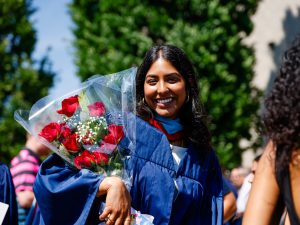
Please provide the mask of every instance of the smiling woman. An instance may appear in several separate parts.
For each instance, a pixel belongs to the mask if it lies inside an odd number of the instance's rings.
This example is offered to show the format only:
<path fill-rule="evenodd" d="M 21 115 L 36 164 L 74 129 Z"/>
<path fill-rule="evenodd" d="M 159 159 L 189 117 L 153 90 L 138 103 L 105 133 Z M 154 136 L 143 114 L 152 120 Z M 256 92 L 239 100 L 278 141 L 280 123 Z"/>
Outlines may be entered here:
<path fill-rule="evenodd" d="M 175 46 L 162 44 L 152 47 L 146 54 L 137 72 L 136 79 L 137 115 L 154 127 L 147 131 L 162 134 L 164 138 L 157 137 L 154 141 L 150 133 L 143 135 L 146 131 L 142 130 L 137 133 L 146 140 L 139 140 L 144 143 L 144 148 L 149 145 L 148 153 L 141 151 L 133 167 L 133 175 L 141 178 L 141 172 L 136 171 L 151 171 L 146 177 L 144 173 L 142 181 L 137 181 L 135 192 L 131 191 L 132 205 L 143 212 L 154 216 L 154 224 L 223 224 L 222 211 L 222 178 L 219 164 L 210 143 L 211 136 L 204 119 L 206 116 L 200 102 L 196 74 L 191 62 L 183 51 Z M 144 205 L 143 201 L 148 202 Z"/>

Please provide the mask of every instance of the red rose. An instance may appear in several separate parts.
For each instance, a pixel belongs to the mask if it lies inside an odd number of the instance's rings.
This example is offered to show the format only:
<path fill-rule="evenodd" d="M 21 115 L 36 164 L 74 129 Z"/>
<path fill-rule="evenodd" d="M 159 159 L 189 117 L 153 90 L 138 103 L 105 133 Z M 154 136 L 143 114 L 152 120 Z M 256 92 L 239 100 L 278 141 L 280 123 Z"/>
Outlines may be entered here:
<path fill-rule="evenodd" d="M 67 127 L 64 123 L 62 127 L 61 125 L 61 129 L 60 136 L 63 140 L 70 136 L 71 134 L 71 130 L 68 126 Z"/>
<path fill-rule="evenodd" d="M 60 134 L 61 130 L 61 125 L 59 123 L 51 122 L 43 128 L 39 134 L 39 136 L 40 136 L 44 137 L 47 141 L 52 142 L 57 139 Z"/>
<path fill-rule="evenodd" d="M 109 159 L 108 155 L 104 153 L 100 152 L 93 152 L 93 154 L 95 159 L 95 163 L 96 161 L 97 165 L 108 165 Z"/>
<path fill-rule="evenodd" d="M 74 163 L 76 167 L 76 168 L 81 169 L 82 169 L 81 163 L 82 165 L 82 158 L 80 154 L 78 157 L 77 155 L 74 159 Z"/>
<path fill-rule="evenodd" d="M 80 150 L 79 147 L 77 140 L 77 135 L 78 134 L 74 133 L 70 135 L 62 142 L 62 143 L 68 151 L 72 153 L 76 153 Z"/>
<path fill-rule="evenodd" d="M 84 150 L 82 153 L 82 166 L 87 167 L 85 168 L 89 168 L 93 166 L 96 162 L 95 163 L 95 159 L 94 155 L 87 150 Z"/>
<path fill-rule="evenodd" d="M 82 168 L 86 168 L 90 169 L 88 168 L 94 167 L 92 166 L 96 163 L 95 158 L 95 156 L 93 154 L 86 150 L 84 150 L 81 155 L 80 155 L 76 157 L 75 156 L 74 162 L 75 166 L 80 169 Z"/>
<path fill-rule="evenodd" d="M 62 108 L 58 110 L 57 109 L 57 113 L 66 115 L 66 116 L 70 117 L 75 113 L 76 109 L 80 107 L 78 99 L 78 96 L 76 95 L 63 100 L 61 104 L 62 104 Z"/>
<path fill-rule="evenodd" d="M 124 137 L 123 126 L 122 126 L 111 124 L 108 128 L 109 134 L 107 135 L 103 138 L 103 142 L 109 143 L 112 144 L 116 144 Z"/>
<path fill-rule="evenodd" d="M 105 111 L 105 107 L 103 103 L 101 102 L 96 102 L 88 106 L 90 116 L 94 117 L 95 116 L 100 116 L 104 115 Z"/>
<path fill-rule="evenodd" d="M 112 144 L 116 144 L 116 140 L 114 136 L 111 134 L 106 135 L 103 139 L 102 142 Z"/>

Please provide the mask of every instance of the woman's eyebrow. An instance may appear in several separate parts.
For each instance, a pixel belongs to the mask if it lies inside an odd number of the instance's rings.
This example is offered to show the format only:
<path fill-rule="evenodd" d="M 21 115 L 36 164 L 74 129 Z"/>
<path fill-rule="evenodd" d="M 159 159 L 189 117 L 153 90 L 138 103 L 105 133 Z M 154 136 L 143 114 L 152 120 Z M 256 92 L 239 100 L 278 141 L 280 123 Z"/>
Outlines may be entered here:
<path fill-rule="evenodd" d="M 147 73 L 146 78 L 149 77 L 157 77 L 159 75 L 152 74 L 148 74 Z"/>
<path fill-rule="evenodd" d="M 182 76 L 177 72 L 173 72 L 165 75 L 168 76 L 172 76 L 174 75 L 178 76 Z"/>
<path fill-rule="evenodd" d="M 164 76 L 171 76 L 175 75 L 178 76 L 182 76 L 177 72 L 174 72 L 170 73 L 164 74 Z M 159 75 L 153 74 L 147 74 L 146 77 L 156 77 Z"/>

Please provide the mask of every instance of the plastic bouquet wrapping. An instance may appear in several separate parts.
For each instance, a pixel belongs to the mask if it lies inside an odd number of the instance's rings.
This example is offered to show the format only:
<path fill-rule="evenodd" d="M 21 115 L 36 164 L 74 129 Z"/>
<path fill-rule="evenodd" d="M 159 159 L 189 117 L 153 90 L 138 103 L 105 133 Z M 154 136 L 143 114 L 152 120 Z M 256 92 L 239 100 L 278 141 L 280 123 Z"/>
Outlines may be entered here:
<path fill-rule="evenodd" d="M 100 175 L 109 176 L 120 176 L 123 180 L 129 189 L 131 185 L 130 177 L 124 168 L 124 156 L 118 148 L 118 144 L 127 132 L 123 122 L 129 113 L 135 113 L 135 79 L 136 69 L 132 68 L 118 73 L 102 76 L 96 75 L 81 84 L 80 88 L 56 99 L 48 96 L 41 99 L 33 105 L 30 111 L 21 110 L 15 111 L 15 119 L 31 134 L 38 137 L 40 141 L 61 157 L 72 167 L 79 169 L 88 169 Z M 132 224 L 152 224 L 153 218 L 148 215 L 144 215 L 133 209 L 131 209 Z M 135 137 L 131 135 L 131 144 L 135 146 Z"/>

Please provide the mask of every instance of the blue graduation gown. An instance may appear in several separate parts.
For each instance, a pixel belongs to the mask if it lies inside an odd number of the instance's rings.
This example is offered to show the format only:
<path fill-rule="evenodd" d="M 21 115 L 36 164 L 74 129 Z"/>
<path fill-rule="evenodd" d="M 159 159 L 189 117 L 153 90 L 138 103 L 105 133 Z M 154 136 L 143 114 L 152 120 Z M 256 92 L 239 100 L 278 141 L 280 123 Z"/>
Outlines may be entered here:
<path fill-rule="evenodd" d="M 18 223 L 18 217 L 17 206 L 15 190 L 11 174 L 9 169 L 6 165 L 1 162 L 0 163 L 0 202 L 4 203 L 9 205 L 9 206 L 2 224 L 5 225 L 17 225 Z"/>
<path fill-rule="evenodd" d="M 130 191 L 132 199 L 132 207 L 144 213 L 154 216 L 154 224 L 183 224 L 187 225 L 192 224 L 213 224 L 222 225 L 223 215 L 222 177 L 217 158 L 212 150 L 202 161 L 197 154 L 193 145 L 190 145 L 177 170 L 175 169 L 169 143 L 166 136 L 143 120 L 136 118 L 136 120 L 129 119 L 126 127 L 133 126 L 132 122 L 136 121 L 136 146 L 130 142 L 135 133 L 127 133 L 119 147 L 129 154 L 126 160 L 126 168 L 132 179 L 132 186 Z M 87 170 L 75 171 L 70 168 L 56 155 L 52 155 L 42 164 L 35 183 L 34 188 L 42 216 L 41 220 L 46 224 L 98 224 L 99 199 L 95 198 L 99 185 L 104 178 Z M 178 188 L 174 187 L 176 181 Z"/>
<path fill-rule="evenodd" d="M 200 158 L 193 145 L 189 145 L 188 149 L 180 163 L 178 169 L 175 168 L 172 154 L 169 142 L 164 134 L 141 119 L 136 118 L 136 151 L 131 151 L 131 156 L 127 161 L 127 170 L 131 171 L 132 183 L 131 193 L 132 201 L 132 206 L 143 213 L 153 215 L 154 217 L 154 224 L 193 225 L 223 224 L 223 206 L 222 183 L 222 176 L 220 167 L 216 156 L 212 150 L 207 156 Z M 133 120 L 129 118 L 127 126 L 131 126 Z M 133 144 L 127 143 L 128 149 Z M 125 140 L 120 144 L 126 146 Z M 127 133 L 128 136 L 133 135 Z M 128 139 L 133 139 L 133 136 Z M 177 187 L 175 186 L 176 181 Z"/>

